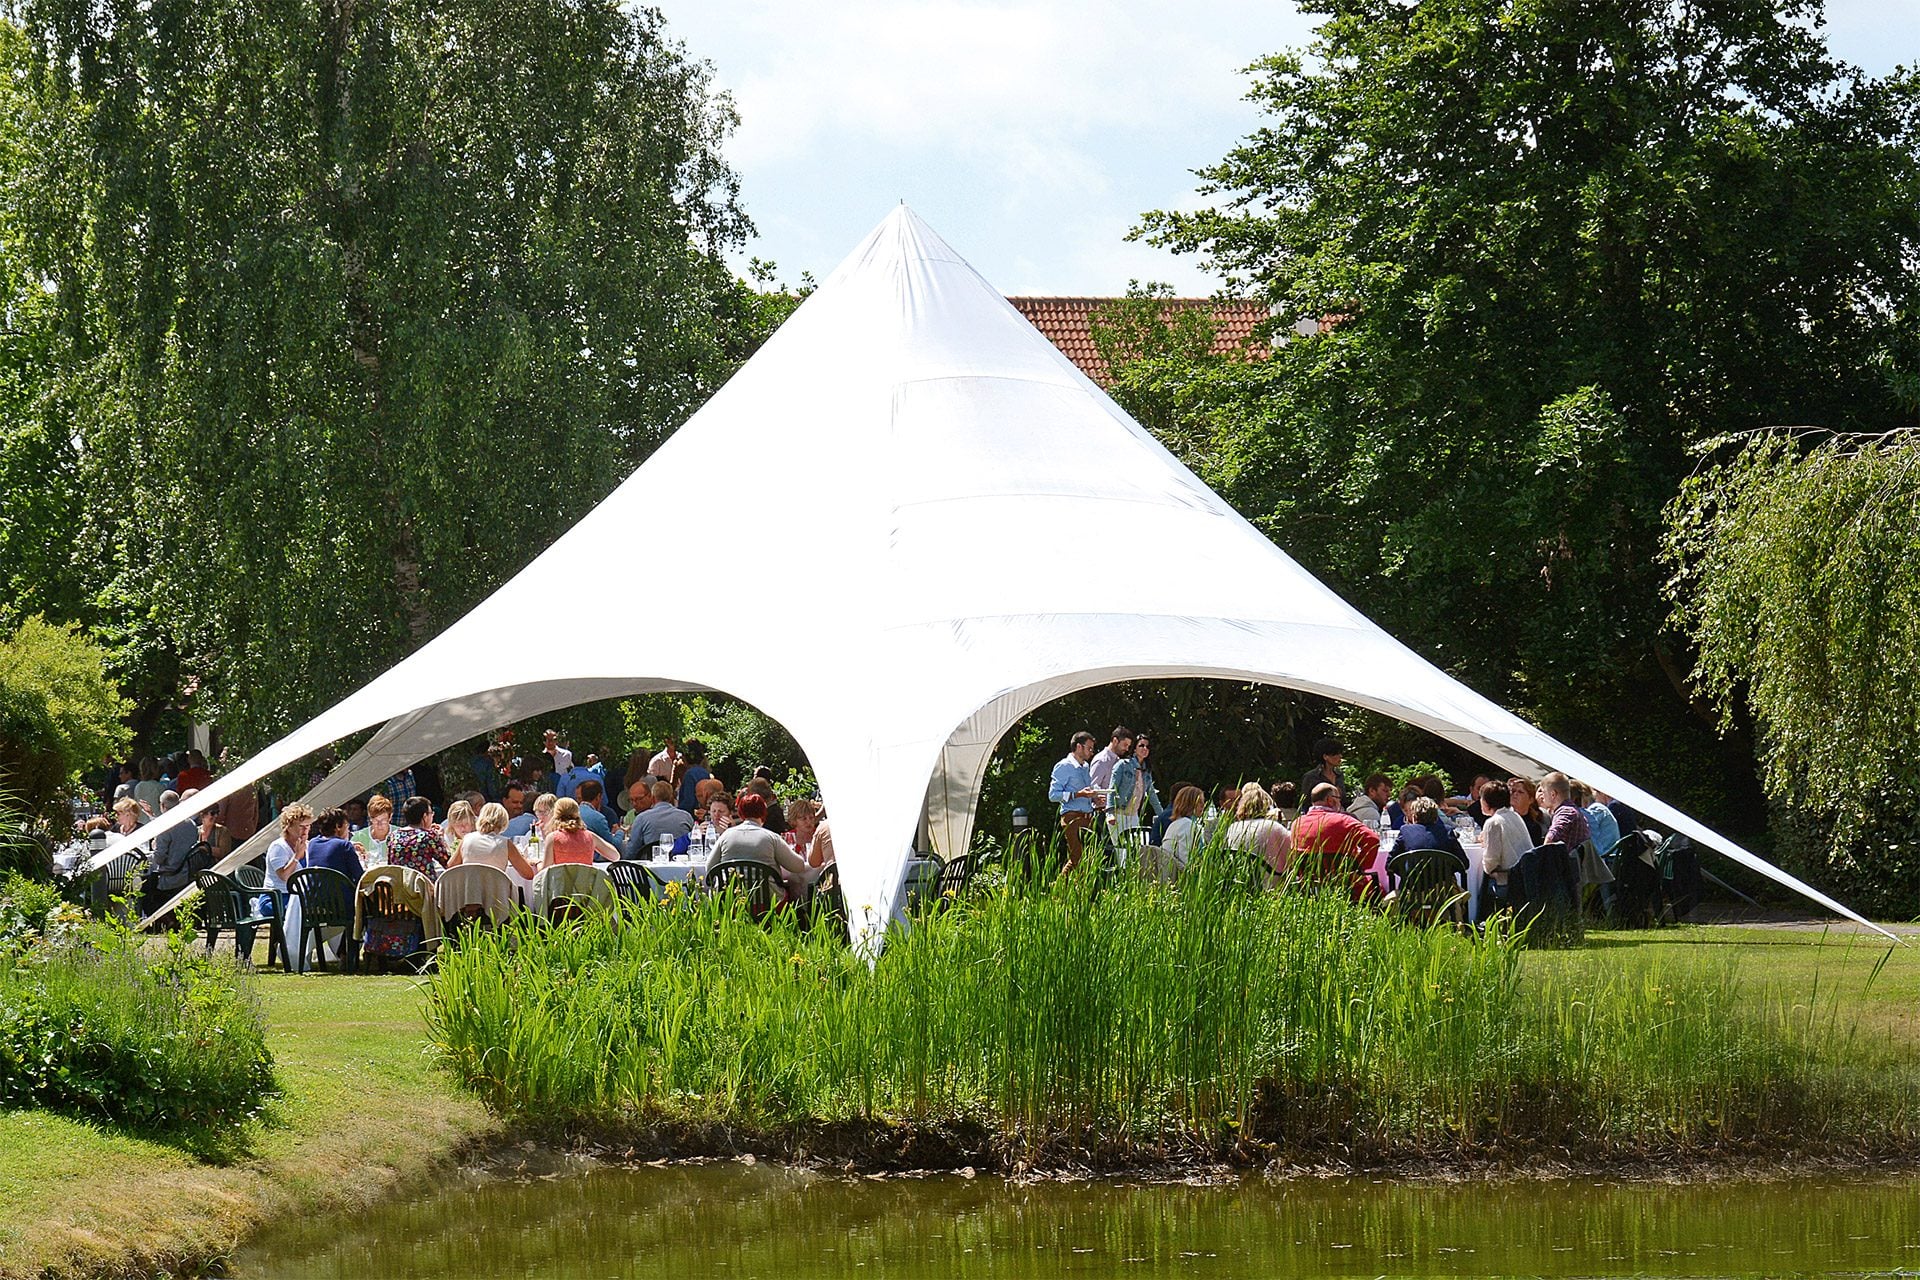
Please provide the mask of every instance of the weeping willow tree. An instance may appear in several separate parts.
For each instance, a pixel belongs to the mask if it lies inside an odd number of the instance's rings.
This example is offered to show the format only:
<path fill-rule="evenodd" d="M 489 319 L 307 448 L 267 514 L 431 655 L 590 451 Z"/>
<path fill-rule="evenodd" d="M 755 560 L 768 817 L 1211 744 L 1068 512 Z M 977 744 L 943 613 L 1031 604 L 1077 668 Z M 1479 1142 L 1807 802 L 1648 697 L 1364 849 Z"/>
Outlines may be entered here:
<path fill-rule="evenodd" d="M 1868 436 L 1785 430 L 1760 434 L 1688 479 L 1669 511 L 1666 546 L 1675 621 L 1697 648 L 1694 678 L 1728 728 L 1751 716 L 1757 735 L 1763 782 L 1775 805 L 1775 833 L 1781 857 L 1875 910 L 1912 915 L 1920 908 L 1920 660 L 1920 429 Z"/>

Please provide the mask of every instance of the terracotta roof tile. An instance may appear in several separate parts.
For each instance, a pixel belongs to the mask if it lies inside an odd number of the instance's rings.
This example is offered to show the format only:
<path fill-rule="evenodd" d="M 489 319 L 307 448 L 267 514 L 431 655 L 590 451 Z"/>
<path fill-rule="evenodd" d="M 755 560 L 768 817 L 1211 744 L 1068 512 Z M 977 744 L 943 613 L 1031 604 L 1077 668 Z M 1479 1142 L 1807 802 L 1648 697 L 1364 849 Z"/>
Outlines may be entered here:
<path fill-rule="evenodd" d="M 1095 313 L 1123 299 L 1100 297 L 1027 297 L 1009 297 L 1009 301 L 1045 336 L 1095 382 L 1107 385 L 1107 366 L 1093 340 L 1090 324 Z M 1268 319 L 1267 307 L 1254 301 L 1220 301 L 1202 298 L 1165 299 L 1163 305 L 1174 308 L 1206 308 L 1212 311 L 1216 326 L 1215 354 L 1225 354 L 1248 350 L 1263 354 L 1266 344 L 1253 340 L 1254 327 Z"/>

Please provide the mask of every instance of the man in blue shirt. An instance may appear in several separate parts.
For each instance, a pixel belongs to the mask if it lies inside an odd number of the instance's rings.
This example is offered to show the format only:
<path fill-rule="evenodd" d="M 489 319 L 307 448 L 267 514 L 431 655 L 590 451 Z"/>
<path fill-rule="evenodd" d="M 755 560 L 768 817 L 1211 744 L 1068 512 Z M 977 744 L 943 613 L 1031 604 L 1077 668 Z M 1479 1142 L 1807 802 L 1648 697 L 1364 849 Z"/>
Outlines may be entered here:
<path fill-rule="evenodd" d="M 587 828 L 624 853 L 622 842 L 614 836 L 610 823 L 600 807 L 603 792 L 599 779 L 588 777 L 579 786 L 577 796 L 581 818 Z"/>
<path fill-rule="evenodd" d="M 1074 734 L 1070 741 L 1070 753 L 1053 767 L 1048 798 L 1061 807 L 1060 824 L 1067 851 L 1067 867 L 1076 867 L 1082 853 L 1086 834 L 1094 826 L 1096 805 L 1104 807 L 1105 793 L 1093 785 L 1090 764 L 1096 752 L 1096 740 L 1090 732 L 1083 730 Z"/>
<path fill-rule="evenodd" d="M 579 790 L 582 784 L 595 778 L 594 773 L 584 765 L 575 765 L 556 775 L 553 791 L 557 798 L 579 798 Z"/>

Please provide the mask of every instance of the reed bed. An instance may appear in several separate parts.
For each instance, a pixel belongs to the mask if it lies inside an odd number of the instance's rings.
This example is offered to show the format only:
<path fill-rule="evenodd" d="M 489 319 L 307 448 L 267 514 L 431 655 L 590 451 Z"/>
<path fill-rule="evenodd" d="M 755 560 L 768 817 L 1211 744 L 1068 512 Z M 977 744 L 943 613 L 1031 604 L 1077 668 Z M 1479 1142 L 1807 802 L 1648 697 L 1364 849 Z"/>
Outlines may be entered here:
<path fill-rule="evenodd" d="M 1705 1151 L 1743 1144 L 1786 1149 L 1902 1150 L 1914 1139 L 1920 1072 L 1890 1045 L 1850 1034 L 1814 993 L 1780 993 L 1749 985 L 1730 969 L 1674 974 L 1640 965 L 1582 966 L 1547 975 L 1524 964 L 1524 938 L 1415 928 L 1329 893 L 1249 893 L 1205 861 L 1173 887 L 1080 874 L 1043 884 L 1007 883 L 893 930 L 874 964 L 783 915 L 757 923 L 730 900 L 670 898 L 555 926 L 526 917 L 444 955 L 427 1004 L 430 1037 L 448 1067 L 495 1110 L 525 1121 L 594 1126 L 711 1125 L 797 1142 L 828 1128 L 973 1132 L 1009 1162 L 1062 1148 L 1114 1158 L 1214 1157 L 1237 1150 L 1365 1158 L 1563 1148 L 1585 1155 Z"/>

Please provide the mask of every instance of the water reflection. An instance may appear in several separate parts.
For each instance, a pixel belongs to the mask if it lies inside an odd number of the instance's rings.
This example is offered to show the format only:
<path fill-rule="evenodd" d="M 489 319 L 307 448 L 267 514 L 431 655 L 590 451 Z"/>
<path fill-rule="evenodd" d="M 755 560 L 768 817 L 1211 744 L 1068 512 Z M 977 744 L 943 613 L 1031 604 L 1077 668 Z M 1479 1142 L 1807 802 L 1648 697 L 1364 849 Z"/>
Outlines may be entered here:
<path fill-rule="evenodd" d="M 234 1276 L 265 1278 L 471 1277 L 570 1280 L 697 1275 L 918 1277 L 1458 1275 L 1624 1276 L 1837 1275 L 1920 1268 L 1920 1183 L 1905 1181 L 1672 1186 L 1583 1182 L 1435 1185 L 1336 1180 L 1276 1183 L 1252 1179 L 1223 1186 L 1081 1184 L 1011 1187 L 994 1179 L 851 1180 L 775 1167 L 728 1164 L 634 1170 L 591 1168 L 536 1177 L 468 1174 L 427 1195 L 349 1219 L 317 1220 L 265 1236 L 234 1260 Z"/>

